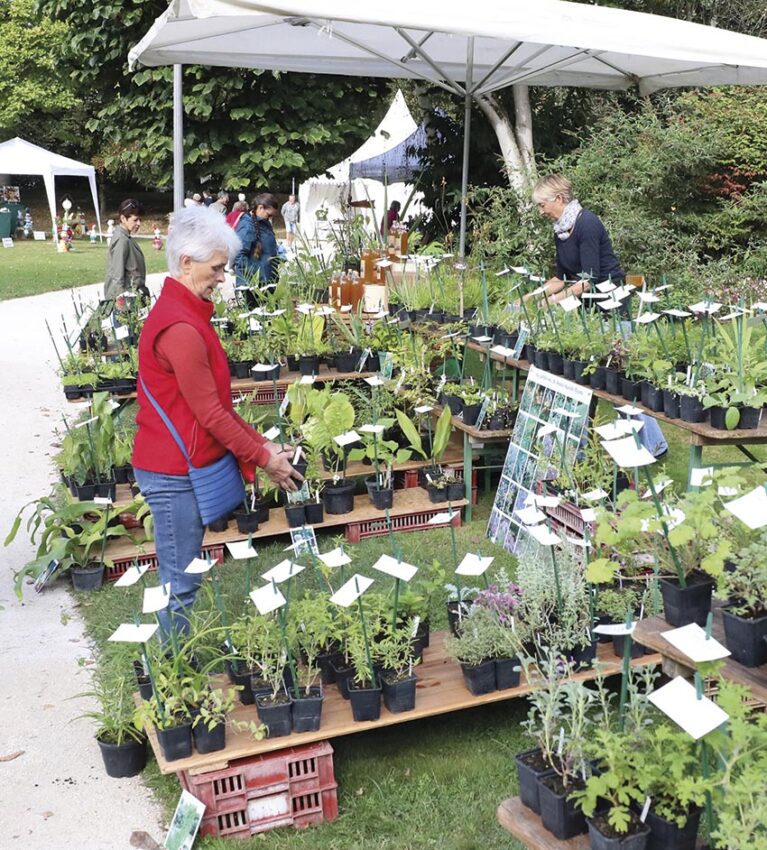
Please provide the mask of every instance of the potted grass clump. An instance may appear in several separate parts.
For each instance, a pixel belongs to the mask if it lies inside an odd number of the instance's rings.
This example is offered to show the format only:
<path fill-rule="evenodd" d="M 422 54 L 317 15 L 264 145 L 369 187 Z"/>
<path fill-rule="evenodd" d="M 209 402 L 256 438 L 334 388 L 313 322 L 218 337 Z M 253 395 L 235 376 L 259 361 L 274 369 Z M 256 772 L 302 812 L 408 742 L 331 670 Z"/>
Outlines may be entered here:
<path fill-rule="evenodd" d="M 724 642 L 735 660 L 747 667 L 757 667 L 767 663 L 767 531 L 762 531 L 756 538 L 738 551 L 732 559 L 733 569 L 723 571 L 718 580 L 717 595 L 727 600 L 727 604 L 721 609 L 725 636 Z"/>
<path fill-rule="evenodd" d="M 192 718 L 180 687 L 177 693 L 170 693 L 170 680 L 161 681 L 158 677 L 158 688 L 162 685 L 162 689 L 148 700 L 143 700 L 137 708 L 134 715 L 136 726 L 146 730 L 150 725 L 155 728 L 159 745 L 166 761 L 174 761 L 191 756 L 193 751 L 192 738 Z M 177 680 L 174 685 L 180 685 Z"/>
<path fill-rule="evenodd" d="M 116 669 L 97 667 L 91 674 L 91 689 L 80 696 L 95 698 L 97 706 L 81 715 L 97 722 L 95 737 L 100 750 L 107 775 L 113 778 L 131 777 L 140 773 L 146 765 L 146 736 L 135 724 L 131 679 Z"/>
<path fill-rule="evenodd" d="M 301 664 L 298 670 L 298 690 L 293 700 L 292 715 L 292 728 L 294 732 L 303 732 L 316 731 L 320 729 L 324 696 L 320 678 L 321 674 L 318 659 L 323 650 L 333 638 L 334 626 L 326 596 L 305 596 L 291 604 L 291 644 L 295 655 L 301 657 Z"/>
<path fill-rule="evenodd" d="M 414 643 L 419 624 L 412 620 L 407 620 L 403 623 L 399 622 L 395 625 L 388 623 L 376 645 L 376 656 L 382 668 L 380 675 L 384 704 L 391 713 L 401 713 L 415 709 L 417 678 L 413 670 L 418 661 L 414 654 Z"/>
<path fill-rule="evenodd" d="M 287 651 L 278 619 L 270 614 L 251 618 L 252 647 L 257 647 L 258 657 L 253 659 L 254 667 L 254 674 L 251 686 L 253 690 L 259 719 L 266 727 L 270 738 L 288 735 L 292 732 L 292 698 L 285 688 L 285 672 L 288 659 Z"/>

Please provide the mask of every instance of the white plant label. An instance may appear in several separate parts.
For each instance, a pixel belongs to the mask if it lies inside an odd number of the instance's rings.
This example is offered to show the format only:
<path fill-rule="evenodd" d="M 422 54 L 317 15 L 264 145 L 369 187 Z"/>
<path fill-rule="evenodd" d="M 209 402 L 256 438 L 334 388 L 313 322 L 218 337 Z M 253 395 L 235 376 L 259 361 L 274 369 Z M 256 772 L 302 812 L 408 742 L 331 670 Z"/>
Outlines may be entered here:
<path fill-rule="evenodd" d="M 409 582 L 417 572 L 418 568 L 408 563 L 399 561 L 390 555 L 384 554 L 371 566 L 376 570 L 406 582 Z"/>
<path fill-rule="evenodd" d="M 600 625 L 593 628 L 592 631 L 597 634 L 602 634 L 608 636 L 623 636 L 632 635 L 636 626 L 636 621 L 633 621 L 628 627 L 625 623 L 606 624 Z"/>
<path fill-rule="evenodd" d="M 598 488 L 585 493 L 582 497 L 584 500 L 592 502 L 593 501 L 599 501 L 607 498 L 609 494 L 602 488 Z"/>
<path fill-rule="evenodd" d="M 226 545 L 232 557 L 237 560 L 243 560 L 257 557 L 258 555 L 257 551 L 246 541 L 228 542 Z"/>
<path fill-rule="evenodd" d="M 159 627 L 158 624 L 124 624 L 120 625 L 108 639 L 109 642 L 115 642 L 146 643 L 155 633 Z"/>
<path fill-rule="evenodd" d="M 494 560 L 494 556 L 488 556 L 484 557 L 477 554 L 467 553 L 458 566 L 455 571 L 456 575 L 476 577 L 484 574 L 490 566 Z"/>
<path fill-rule="evenodd" d="M 540 439 L 559 430 L 557 426 L 552 423 L 548 423 L 540 427 L 535 438 Z"/>
<path fill-rule="evenodd" d="M 14 248 L 14 242 L 12 238 L 8 237 L 4 237 L 3 239 L 2 237 L 2 244 L 3 248 Z"/>
<path fill-rule="evenodd" d="M 529 526 L 539 522 L 543 522 L 546 518 L 545 514 L 538 509 L 534 504 L 530 506 L 516 511 L 516 514 L 522 523 Z"/>
<path fill-rule="evenodd" d="M 205 574 L 216 564 L 218 559 L 213 559 L 210 561 L 200 558 L 194 558 L 185 569 L 184 572 L 190 574 Z"/>
<path fill-rule="evenodd" d="M 559 306 L 567 313 L 572 312 L 582 306 L 582 303 L 577 296 L 572 295 L 558 302 Z"/>
<path fill-rule="evenodd" d="M 581 511 L 581 515 L 584 522 L 592 522 L 596 521 L 597 516 L 595 510 L 592 508 L 582 508 Z"/>
<path fill-rule="evenodd" d="M 277 426 L 273 426 L 267 431 L 263 435 L 267 440 L 272 441 L 276 439 L 280 436 L 280 430 Z"/>
<path fill-rule="evenodd" d="M 620 439 L 601 443 L 616 464 L 621 467 L 627 468 L 647 466 L 655 463 L 656 458 L 643 446 L 637 446 L 635 438 L 631 436 Z"/>
<path fill-rule="evenodd" d="M 138 582 L 141 578 L 149 569 L 150 565 L 149 563 L 130 566 L 125 572 L 115 583 L 115 587 L 127 587 L 132 586 Z"/>
<path fill-rule="evenodd" d="M 559 756 L 561 756 L 564 747 L 565 733 L 564 727 L 560 727 L 559 736 L 558 735 L 557 754 Z"/>
<path fill-rule="evenodd" d="M 315 375 L 302 375 L 299 382 L 302 385 L 311 385 L 315 383 Z"/>
<path fill-rule="evenodd" d="M 334 437 L 334 440 L 340 447 L 344 447 L 357 441 L 360 439 L 359 434 L 353 430 Z"/>
<path fill-rule="evenodd" d="M 336 547 L 336 548 L 326 553 L 321 553 L 317 556 L 328 568 L 337 568 L 345 565 L 351 563 L 351 557 L 340 547 Z"/>
<path fill-rule="evenodd" d="M 433 407 L 429 405 L 420 405 L 422 406 L 414 407 L 414 411 L 419 414 L 424 414 L 432 411 Z"/>
<path fill-rule="evenodd" d="M 286 412 L 290 402 L 289 398 L 286 394 L 282 400 L 279 407 L 279 414 L 282 418 Z"/>
<path fill-rule="evenodd" d="M 653 322 L 660 318 L 662 314 L 651 312 L 647 312 L 636 318 L 636 322 L 639 324 L 648 324 Z"/>
<path fill-rule="evenodd" d="M 717 660 L 730 656 L 731 652 L 714 638 L 706 638 L 706 630 L 694 622 L 688 625 L 661 633 L 661 636 L 694 662 L 699 663 Z"/>
<path fill-rule="evenodd" d="M 385 429 L 382 425 L 370 424 L 365 424 L 358 428 L 359 432 L 370 434 L 374 434 L 379 435 L 383 433 Z"/>
<path fill-rule="evenodd" d="M 747 525 L 750 529 L 754 530 L 767 525 L 767 494 L 763 486 L 759 486 L 745 495 L 724 504 L 727 510 Z"/>
<path fill-rule="evenodd" d="M 477 336 L 471 338 L 479 344 L 483 345 L 492 342 L 492 337 L 488 336 Z"/>
<path fill-rule="evenodd" d="M 616 408 L 617 411 L 624 414 L 628 416 L 636 416 L 642 414 L 643 410 L 634 406 L 629 404 L 626 404 Z"/>
<path fill-rule="evenodd" d="M 33 231 L 33 241 L 46 241 L 46 236 L 44 231 Z"/>
<path fill-rule="evenodd" d="M 451 522 L 454 517 L 457 516 L 457 512 L 453 511 L 447 511 L 434 514 L 428 521 L 428 524 L 435 525 L 443 525 Z"/>
<path fill-rule="evenodd" d="M 531 534 L 538 543 L 544 546 L 553 546 L 561 544 L 561 539 L 543 523 L 539 525 L 531 526 L 527 526 L 527 531 Z"/>
<path fill-rule="evenodd" d="M 502 357 L 507 358 L 513 358 L 514 354 L 514 350 L 505 346 L 499 345 L 491 347 L 490 351 Z"/>
<path fill-rule="evenodd" d="M 377 375 L 373 375 L 364 379 L 366 383 L 372 387 L 379 387 L 384 385 L 385 381 Z"/>
<path fill-rule="evenodd" d="M 711 466 L 707 467 L 703 467 L 693 468 L 690 472 L 690 485 L 698 487 L 707 486 L 713 483 L 713 478 L 714 468 Z"/>
<path fill-rule="evenodd" d="M 167 608 L 170 600 L 170 582 L 163 585 L 145 588 L 143 598 L 142 612 L 145 614 L 155 613 Z"/>
<path fill-rule="evenodd" d="M 260 614 L 264 615 L 278 609 L 286 604 L 286 600 L 280 590 L 274 584 L 270 582 L 263 587 L 251 592 L 250 597 Z"/>
<path fill-rule="evenodd" d="M 292 578 L 304 571 L 305 567 L 285 559 L 263 574 L 262 578 L 267 581 L 279 584 Z"/>
<path fill-rule="evenodd" d="M 652 304 L 650 303 L 655 303 L 661 300 L 660 297 L 653 293 L 649 292 L 639 292 L 638 297 L 642 302 Z"/>
<path fill-rule="evenodd" d="M 647 796 L 640 815 L 640 822 L 645 823 L 648 814 L 651 806 L 651 797 Z"/>
<path fill-rule="evenodd" d="M 130 329 L 126 326 L 121 326 L 115 329 L 115 338 L 118 340 L 124 340 L 128 338 L 130 334 Z"/>
<path fill-rule="evenodd" d="M 674 309 L 663 310 L 664 314 L 677 318 L 687 318 L 692 315 L 689 311 L 673 308 Z"/>
<path fill-rule="evenodd" d="M 354 574 L 330 599 L 331 602 L 342 607 L 349 607 L 374 583 L 374 579 L 363 576 L 359 574 Z"/>
<path fill-rule="evenodd" d="M 609 281 L 604 281 L 596 284 L 596 288 L 599 292 L 603 293 L 607 293 L 611 292 L 616 289 L 616 285 Z"/>
<path fill-rule="evenodd" d="M 728 715 L 723 709 L 706 697 L 698 698 L 695 687 L 681 677 L 677 677 L 671 682 L 650 694 L 649 699 L 655 706 L 690 735 L 693 739 L 697 740 L 719 727 L 728 720 Z"/>

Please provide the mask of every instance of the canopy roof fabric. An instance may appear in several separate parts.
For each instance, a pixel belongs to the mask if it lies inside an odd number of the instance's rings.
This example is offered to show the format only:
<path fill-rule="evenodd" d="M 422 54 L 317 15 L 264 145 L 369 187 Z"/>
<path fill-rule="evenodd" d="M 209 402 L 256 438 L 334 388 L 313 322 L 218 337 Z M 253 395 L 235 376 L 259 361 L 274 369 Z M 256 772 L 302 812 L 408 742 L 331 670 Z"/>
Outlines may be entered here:
<path fill-rule="evenodd" d="M 673 19 L 618 9 L 551 0 L 477 0 L 470 4 L 446 4 L 441 0 L 423 0 L 410 4 L 361 4 L 356 0 L 290 0 L 270 2 L 255 0 L 175 0 L 129 55 L 131 66 L 188 63 L 360 76 L 380 76 L 429 80 L 464 95 L 463 80 L 475 96 L 518 83 L 547 86 L 568 85 L 607 89 L 626 89 L 636 85 L 645 94 L 667 87 L 692 85 L 767 84 L 767 40 Z"/>
<path fill-rule="evenodd" d="M 56 211 L 55 176 L 85 176 L 89 181 L 99 232 L 101 227 L 94 167 L 52 152 L 17 137 L 0 144 L 0 172 L 15 175 L 39 175 L 43 177 L 46 189 L 52 221 L 53 240 L 59 239 L 56 224 Z"/>
<path fill-rule="evenodd" d="M 426 146 L 426 131 L 422 126 L 415 129 L 408 137 L 392 148 L 384 152 L 361 161 L 351 161 L 350 166 L 350 176 L 354 178 L 361 177 L 392 183 L 409 181 L 415 176 L 420 164 L 420 156 L 418 151 Z"/>

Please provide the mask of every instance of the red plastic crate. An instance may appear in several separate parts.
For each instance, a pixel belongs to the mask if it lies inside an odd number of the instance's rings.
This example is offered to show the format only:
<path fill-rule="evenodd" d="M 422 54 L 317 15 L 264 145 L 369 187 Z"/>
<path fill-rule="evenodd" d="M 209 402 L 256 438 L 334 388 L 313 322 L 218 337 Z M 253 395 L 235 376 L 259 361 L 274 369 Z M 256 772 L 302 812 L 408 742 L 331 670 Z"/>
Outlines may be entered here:
<path fill-rule="evenodd" d="M 145 555 L 137 554 L 133 556 L 122 558 L 115 558 L 112 567 L 106 566 L 105 569 L 104 580 L 110 582 L 115 581 L 121 577 L 137 560 L 142 565 L 149 563 L 149 571 L 153 571 L 157 570 L 158 565 L 156 552 Z M 225 555 L 223 544 L 211 544 L 206 546 L 204 545 L 202 551 L 203 556 L 208 555 L 213 559 L 223 560 Z"/>
<path fill-rule="evenodd" d="M 235 761 L 228 768 L 195 775 L 183 770 L 178 775 L 182 786 L 205 804 L 206 808 L 200 830 L 202 835 L 245 837 L 282 826 L 302 827 L 336 818 L 338 814 L 337 796 L 332 757 L 333 750 L 329 742 L 320 742 Z"/>
<path fill-rule="evenodd" d="M 232 398 L 237 399 L 243 396 L 252 404 L 260 405 L 275 404 L 275 394 L 273 385 L 266 386 L 249 391 L 240 391 L 236 387 L 232 387 Z M 285 397 L 286 391 L 286 386 L 278 384 L 276 390 L 276 402 L 278 403 Z"/>
<path fill-rule="evenodd" d="M 435 504 L 433 508 L 420 510 L 411 514 L 390 517 L 393 533 L 433 529 L 435 527 L 428 524 L 428 520 L 437 513 L 447 510 L 447 503 Z M 356 543 L 365 538 L 385 535 L 389 533 L 388 523 L 384 517 L 356 522 L 349 522 L 346 528 L 346 540 L 351 543 Z M 458 508 L 451 524 L 455 527 L 461 527 L 462 513 Z"/>

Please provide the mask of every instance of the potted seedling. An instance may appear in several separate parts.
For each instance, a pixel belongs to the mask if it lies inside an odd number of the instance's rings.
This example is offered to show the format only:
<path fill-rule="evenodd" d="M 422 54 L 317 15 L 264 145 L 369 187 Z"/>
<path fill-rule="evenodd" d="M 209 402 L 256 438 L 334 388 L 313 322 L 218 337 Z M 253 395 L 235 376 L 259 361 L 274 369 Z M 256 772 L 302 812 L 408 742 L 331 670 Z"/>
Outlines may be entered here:
<path fill-rule="evenodd" d="M 429 460 L 429 465 L 424 471 L 427 483 L 435 485 L 430 493 L 430 498 L 434 501 L 448 501 L 448 492 L 444 493 L 444 498 L 440 498 L 440 491 L 447 489 L 447 481 L 444 472 L 439 464 L 448 446 L 452 430 L 452 418 L 449 408 L 445 407 L 440 415 L 435 428 L 430 453 L 424 449 L 422 439 L 418 429 L 410 418 L 401 410 L 396 410 L 397 420 L 411 450 L 425 460 Z M 463 492 L 459 495 L 453 491 L 452 498 L 461 498 Z M 446 482 L 440 486 L 436 485 L 442 481 Z M 431 496 L 432 491 L 436 496 Z"/>
<path fill-rule="evenodd" d="M 418 662 L 413 653 L 413 645 L 418 627 L 418 621 L 408 620 L 394 625 L 388 623 L 376 646 L 376 655 L 382 667 L 381 678 L 384 704 L 391 713 L 399 713 L 415 709 L 417 677 L 414 672 L 414 667 Z"/>
<path fill-rule="evenodd" d="M 269 614 L 254 619 L 259 633 L 259 656 L 254 660 L 259 678 L 252 683 L 259 719 L 267 727 L 270 738 L 288 735 L 292 729 L 292 701 L 290 695 L 285 692 L 284 686 L 286 665 L 288 660 L 286 647 L 278 618 Z"/>
<path fill-rule="evenodd" d="M 494 654 L 496 645 L 495 641 L 496 625 L 492 614 L 486 609 L 475 607 L 463 618 L 459 636 L 450 635 L 445 638 L 445 645 L 448 655 L 461 665 L 464 683 L 472 695 L 478 696 L 496 691 L 495 664 Z"/>
<path fill-rule="evenodd" d="M 328 394 L 322 397 L 327 401 L 322 409 L 315 408 L 307 420 L 304 427 L 306 443 L 316 452 L 330 455 L 332 463 L 333 480 L 324 486 L 323 497 L 326 512 L 330 514 L 340 514 L 352 512 L 354 505 L 355 482 L 346 479 L 346 470 L 348 453 L 355 444 L 359 442 L 359 435 L 352 431 L 355 415 L 354 409 L 349 399 L 342 393 Z"/>
<path fill-rule="evenodd" d="M 193 720 L 192 729 L 193 738 L 195 747 L 199 753 L 209 753 L 224 749 L 226 744 L 226 725 L 228 716 L 235 706 L 235 692 L 233 688 L 226 689 L 206 687 L 202 693 L 196 696 L 194 700 L 197 710 Z"/>
<path fill-rule="evenodd" d="M 327 602 L 327 598 L 323 595 L 304 597 L 291 604 L 291 640 L 296 652 L 302 659 L 302 664 L 299 670 L 299 695 L 293 701 L 292 721 L 294 732 L 316 731 L 320 728 L 323 702 L 324 698 L 320 678 L 319 656 L 331 640 L 334 632 L 334 625 Z"/>
<path fill-rule="evenodd" d="M 384 439 L 385 423 L 392 420 L 382 420 L 382 422 L 360 426 L 358 430 L 362 436 L 364 448 L 351 451 L 348 458 L 353 461 L 371 459 L 376 473 L 365 481 L 370 499 L 379 510 L 391 508 L 393 503 L 393 487 L 392 472 L 394 463 L 405 463 L 411 456 L 411 450 L 398 447 L 397 441 Z"/>

